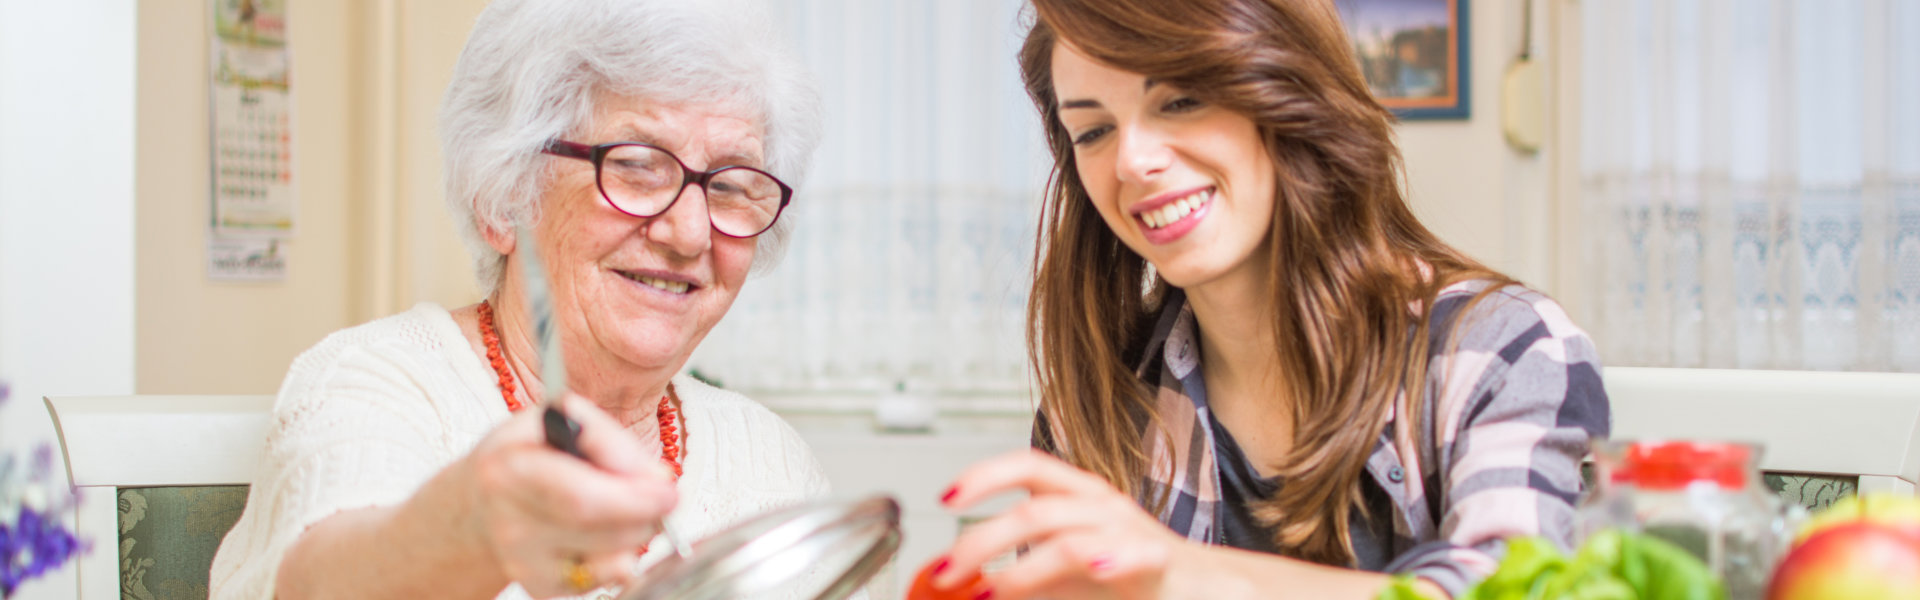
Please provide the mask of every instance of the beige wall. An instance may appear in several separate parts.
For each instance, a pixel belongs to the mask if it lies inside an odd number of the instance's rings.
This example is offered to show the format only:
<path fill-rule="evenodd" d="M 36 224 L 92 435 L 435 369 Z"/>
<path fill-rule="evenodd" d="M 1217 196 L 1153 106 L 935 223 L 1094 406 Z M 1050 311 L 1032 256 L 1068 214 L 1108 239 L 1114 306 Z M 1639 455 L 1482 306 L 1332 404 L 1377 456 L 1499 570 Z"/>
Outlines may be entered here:
<path fill-rule="evenodd" d="M 1526 156 L 1507 147 L 1500 124 L 1501 110 L 1500 83 L 1521 46 L 1521 0 L 1480 0 L 1470 4 L 1471 119 L 1463 121 L 1407 121 L 1398 126 L 1399 142 L 1407 165 L 1409 197 L 1420 217 L 1444 239 L 1495 267 L 1532 285 L 1557 294 L 1554 233 L 1557 212 L 1551 185 L 1556 143 L 1551 132 L 1540 154 Z M 1535 58 L 1551 70 L 1553 49 L 1546 41 L 1547 9 L 1559 0 L 1537 0 L 1534 17 Z"/>
<path fill-rule="evenodd" d="M 397 19 L 401 34 L 397 54 L 401 84 L 397 86 L 399 178 L 398 189 L 401 239 L 395 302 L 435 301 L 444 305 L 466 305 L 480 299 L 468 258 L 445 207 L 442 191 L 440 147 L 436 124 L 439 105 L 459 52 L 474 21 L 486 4 L 485 0 L 409 0 L 401 4 Z"/>
<path fill-rule="evenodd" d="M 140 0 L 137 11 L 136 216 L 136 393 L 264 393 L 274 391 L 296 353 L 349 322 L 351 239 L 349 224 L 356 175 L 351 168 L 354 85 L 348 50 L 356 46 L 355 2 L 291 2 L 289 18 L 294 63 L 294 165 L 298 197 L 297 233 L 289 246 L 287 281 L 279 283 L 222 283 L 209 281 L 205 264 L 208 215 L 208 3 L 204 0 Z"/>
<path fill-rule="evenodd" d="M 440 95 L 464 38 L 485 0 L 353 0 L 288 3 L 294 79 L 294 165 L 298 199 L 297 232 L 289 245 L 287 281 L 274 283 L 210 282 L 205 267 L 208 173 L 207 1 L 203 0 L 140 0 L 138 6 L 138 66 L 136 132 L 136 359 L 138 393 L 264 393 L 274 391 L 293 357 L 333 330 L 403 310 L 422 299 L 458 306 L 478 299 L 464 255 L 440 198 L 439 153 L 434 121 Z"/>
<path fill-rule="evenodd" d="M 1553 66 L 1547 117 L 1555 146 L 1549 171 L 1554 210 L 1548 243 L 1555 251 L 1551 268 L 1556 282 L 1553 291 L 1578 323 L 1590 323 L 1596 318 L 1598 281 L 1588 266 L 1590 260 L 1583 256 L 1583 228 L 1592 217 L 1581 199 L 1580 163 L 1581 125 L 1580 63 L 1582 59 L 1582 23 L 1578 4 L 1573 0 L 1548 0 L 1550 29 L 1554 52 L 1548 64 Z"/>

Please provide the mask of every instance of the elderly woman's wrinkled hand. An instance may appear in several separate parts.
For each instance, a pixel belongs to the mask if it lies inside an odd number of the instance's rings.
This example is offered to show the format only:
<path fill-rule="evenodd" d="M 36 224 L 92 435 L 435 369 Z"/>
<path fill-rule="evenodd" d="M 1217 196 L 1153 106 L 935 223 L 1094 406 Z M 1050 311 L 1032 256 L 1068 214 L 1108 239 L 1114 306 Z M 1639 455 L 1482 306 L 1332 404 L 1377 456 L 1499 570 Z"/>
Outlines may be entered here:
<path fill-rule="evenodd" d="M 630 576 L 638 550 L 658 533 L 658 524 L 678 502 L 671 472 L 637 438 L 589 401 L 570 396 L 564 410 L 582 425 L 578 442 L 586 462 L 546 445 L 538 409 L 521 411 L 482 440 L 465 460 L 470 490 L 463 525 L 472 540 L 485 545 L 501 571 L 536 597 L 578 594 L 597 587 L 620 583 Z"/>

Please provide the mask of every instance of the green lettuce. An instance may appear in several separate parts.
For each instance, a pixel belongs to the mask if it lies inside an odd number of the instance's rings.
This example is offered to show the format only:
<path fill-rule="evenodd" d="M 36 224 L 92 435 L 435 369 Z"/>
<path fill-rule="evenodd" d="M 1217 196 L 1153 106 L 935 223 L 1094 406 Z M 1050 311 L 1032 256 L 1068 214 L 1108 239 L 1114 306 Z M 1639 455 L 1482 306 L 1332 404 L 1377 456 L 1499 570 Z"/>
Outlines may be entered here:
<path fill-rule="evenodd" d="M 1573 557 L 1563 555 L 1553 543 L 1537 537 L 1511 539 L 1497 571 L 1455 600 L 1725 600 L 1726 595 L 1721 583 L 1702 562 L 1684 550 L 1658 538 L 1617 531 L 1604 531 L 1589 538 Z M 1376 596 L 1376 600 L 1432 600 L 1413 587 L 1411 575 L 1399 575 Z"/>

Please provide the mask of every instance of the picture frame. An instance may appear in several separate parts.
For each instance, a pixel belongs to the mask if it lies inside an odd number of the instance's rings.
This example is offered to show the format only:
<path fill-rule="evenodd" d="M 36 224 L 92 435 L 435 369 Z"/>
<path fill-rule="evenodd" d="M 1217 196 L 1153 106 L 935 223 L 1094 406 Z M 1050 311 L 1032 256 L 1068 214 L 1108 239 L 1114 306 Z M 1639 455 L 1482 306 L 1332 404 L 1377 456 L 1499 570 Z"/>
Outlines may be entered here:
<path fill-rule="evenodd" d="M 1376 99 L 1403 120 L 1462 119 L 1470 118 L 1469 0 L 1335 0 L 1361 68 Z"/>

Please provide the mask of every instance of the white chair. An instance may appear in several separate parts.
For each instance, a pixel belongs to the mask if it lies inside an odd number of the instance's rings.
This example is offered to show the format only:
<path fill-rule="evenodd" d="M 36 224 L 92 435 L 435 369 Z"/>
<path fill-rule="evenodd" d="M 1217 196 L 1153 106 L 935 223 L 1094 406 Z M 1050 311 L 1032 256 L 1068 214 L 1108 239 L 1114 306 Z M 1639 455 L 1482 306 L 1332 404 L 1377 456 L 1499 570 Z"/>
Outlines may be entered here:
<path fill-rule="evenodd" d="M 94 547 L 77 562 L 78 598 L 85 600 L 119 600 L 127 587 L 128 597 L 178 597 L 184 593 L 176 580 L 148 581 L 146 569 L 198 571 L 202 587 L 212 554 L 204 541 L 222 537 L 233 521 L 202 516 L 204 507 L 152 507 L 152 520 L 168 519 L 191 513 L 184 523 L 164 523 L 198 533 L 196 548 L 171 549 L 164 545 L 170 537 L 146 540 L 146 547 L 122 535 L 139 519 L 147 517 L 146 494 L 184 494 L 189 498 L 220 498 L 219 511 L 237 513 L 234 501 L 244 504 L 244 492 L 237 488 L 220 489 L 203 486 L 246 486 L 263 452 L 273 396 L 114 396 L 106 397 L 49 397 L 44 400 L 59 437 L 65 465 L 79 496 L 74 531 Z M 122 490 L 142 489 L 123 498 Z M 160 558 L 160 566 L 142 556 Z M 194 492 L 224 492 L 210 496 Z M 122 515 L 135 512 L 125 523 Z"/>
<path fill-rule="evenodd" d="M 1858 476 L 1858 491 L 1914 494 L 1920 481 L 1920 374 L 1606 367 L 1603 377 L 1613 412 L 1613 439 L 1686 438 L 1760 442 L 1764 446 L 1760 470 L 1773 472 Z"/>

